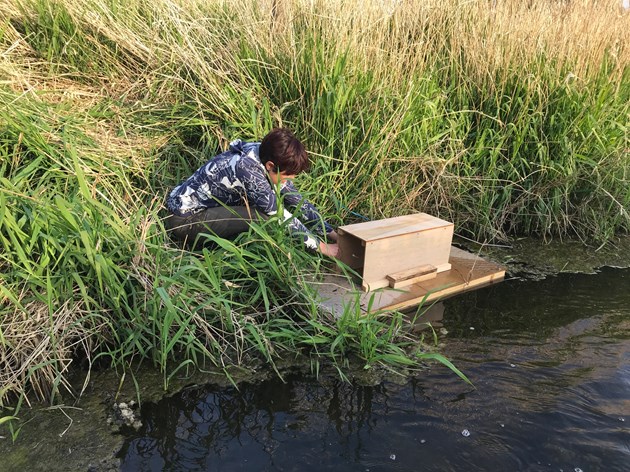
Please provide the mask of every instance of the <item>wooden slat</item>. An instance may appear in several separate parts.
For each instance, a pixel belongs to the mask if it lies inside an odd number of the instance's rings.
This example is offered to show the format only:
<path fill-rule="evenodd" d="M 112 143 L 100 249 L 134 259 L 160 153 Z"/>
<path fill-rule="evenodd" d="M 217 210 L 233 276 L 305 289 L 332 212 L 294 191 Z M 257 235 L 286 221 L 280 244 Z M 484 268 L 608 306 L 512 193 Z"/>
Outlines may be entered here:
<path fill-rule="evenodd" d="M 437 274 L 437 267 L 430 265 L 425 265 L 418 268 L 402 271 L 392 274 L 386 276 L 389 282 L 389 287 L 394 289 L 399 288 L 428 279 L 434 278 Z"/>

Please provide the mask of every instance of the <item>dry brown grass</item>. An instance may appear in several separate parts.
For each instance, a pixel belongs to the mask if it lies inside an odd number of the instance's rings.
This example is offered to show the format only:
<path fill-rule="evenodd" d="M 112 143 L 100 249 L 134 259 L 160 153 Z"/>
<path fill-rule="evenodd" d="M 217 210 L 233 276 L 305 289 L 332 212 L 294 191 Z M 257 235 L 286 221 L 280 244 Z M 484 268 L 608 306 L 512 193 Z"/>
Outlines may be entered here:
<path fill-rule="evenodd" d="M 464 51 L 469 66 L 476 67 L 481 77 L 501 68 L 526 67 L 543 53 L 560 64 L 574 63 L 574 74 L 579 77 L 586 76 L 594 64 L 600 64 L 609 53 L 617 59 L 617 75 L 622 73 L 630 58 L 630 15 L 622 11 L 618 0 L 568 2 L 547 0 L 530 1 L 510 0 L 445 1 L 433 0 L 348 0 L 342 1 L 288 0 L 268 0 L 244 5 L 243 18 L 251 17 L 259 20 L 250 24 L 249 41 L 272 54 L 277 50 L 295 51 L 296 24 L 317 28 L 321 39 L 330 48 L 339 52 L 350 51 L 353 66 L 376 73 L 388 84 L 404 83 L 410 70 L 422 70 L 432 65 L 437 53 L 444 48 Z M 181 0 L 187 11 L 199 4 L 194 0 Z"/>
<path fill-rule="evenodd" d="M 103 318 L 86 320 L 86 312 L 83 307 L 83 301 L 68 301 L 52 312 L 44 302 L 29 302 L 22 308 L 14 305 L 12 310 L 4 309 L 0 325 L 0 405 L 5 404 L 10 397 L 21 394 L 28 404 L 30 395 L 42 399 L 54 399 L 53 393 L 75 393 L 68 379 L 68 369 L 77 355 L 89 361 L 94 350 L 93 340 L 97 338 L 96 333 L 102 334 L 108 328 Z"/>
<path fill-rule="evenodd" d="M 178 83 L 192 91 L 203 89 L 207 106 L 230 117 L 232 100 L 224 85 L 229 84 L 237 94 L 249 91 L 247 77 L 241 77 L 243 69 L 234 53 L 240 40 L 265 52 L 266 56 L 298 57 L 296 35 L 308 28 L 314 30 L 333 58 L 336 52 L 350 52 L 349 70 L 369 70 L 385 84 L 399 88 L 408 80 L 409 72 L 430 69 L 442 50 L 462 51 L 463 57 L 453 61 L 465 61 L 466 72 L 482 80 L 500 71 L 529 70 L 542 54 L 557 61 L 558 68 L 569 63 L 576 78 L 586 78 L 609 53 L 616 61 L 616 73 L 619 78 L 630 60 L 630 14 L 623 13 L 617 0 L 567 2 L 548 0 L 529 1 L 509 0 L 438 1 L 434 0 L 270 0 L 239 2 L 234 1 L 166 0 L 153 2 L 127 1 L 124 8 L 111 8 L 111 2 L 103 0 L 57 0 L 56 4 L 63 5 L 74 22 L 99 54 L 103 69 L 103 84 L 114 79 L 115 94 L 140 97 L 147 89 L 167 96 L 173 92 L 172 84 Z M 3 41 L 5 50 L 0 53 L 0 69 L 9 81 L 24 82 L 21 87 L 28 88 L 38 63 L 24 64 L 24 58 L 34 57 L 27 40 L 9 25 Z M 18 0 L 8 0 L 0 9 L 5 16 L 19 21 L 22 15 Z M 225 18 L 230 18 L 237 35 L 224 31 Z M 104 44 L 105 40 L 116 45 L 116 54 Z M 194 75 L 194 84 L 185 78 L 189 73 Z M 21 57 L 16 68 L 15 55 Z"/>

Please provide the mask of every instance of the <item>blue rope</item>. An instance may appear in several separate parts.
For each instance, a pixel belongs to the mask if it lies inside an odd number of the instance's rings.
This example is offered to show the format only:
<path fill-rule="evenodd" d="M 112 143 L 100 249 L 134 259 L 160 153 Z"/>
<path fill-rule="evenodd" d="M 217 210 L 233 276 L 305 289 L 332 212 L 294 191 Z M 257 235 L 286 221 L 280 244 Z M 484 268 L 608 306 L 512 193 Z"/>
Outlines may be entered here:
<path fill-rule="evenodd" d="M 351 211 L 346 207 L 344 206 L 350 213 L 351 214 L 356 216 L 366 221 L 370 221 L 371 220 L 367 217 L 356 212 L 352 211 Z"/>
<path fill-rule="evenodd" d="M 367 217 L 361 214 L 351 210 L 346 206 L 341 203 L 338 198 L 337 199 L 335 195 L 332 195 L 332 198 L 336 205 L 338 209 L 342 208 L 346 210 L 351 214 L 365 221 L 372 221 Z"/>

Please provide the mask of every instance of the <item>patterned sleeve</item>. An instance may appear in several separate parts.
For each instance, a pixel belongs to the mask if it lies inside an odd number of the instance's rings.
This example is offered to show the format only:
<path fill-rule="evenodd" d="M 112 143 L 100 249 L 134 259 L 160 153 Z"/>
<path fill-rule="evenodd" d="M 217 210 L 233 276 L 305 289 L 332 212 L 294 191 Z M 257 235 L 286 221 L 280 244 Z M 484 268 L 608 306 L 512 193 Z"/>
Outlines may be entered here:
<path fill-rule="evenodd" d="M 320 236 L 330 233 L 334 228 L 327 222 L 322 217 L 314 205 L 307 200 L 303 198 L 291 181 L 286 181 L 281 190 L 285 203 L 288 207 L 298 209 L 300 218 L 304 222 L 307 227 Z"/>
<path fill-rule="evenodd" d="M 262 169 L 258 166 L 253 166 L 241 165 L 239 171 L 239 178 L 242 183 L 245 190 L 245 198 L 252 203 L 264 213 L 270 216 L 277 214 L 278 207 L 276 194 Z M 282 221 L 286 221 L 291 234 L 301 236 L 306 247 L 313 250 L 317 250 L 319 246 L 319 242 L 301 221 L 294 217 L 288 210 L 284 209 L 282 217 Z"/>

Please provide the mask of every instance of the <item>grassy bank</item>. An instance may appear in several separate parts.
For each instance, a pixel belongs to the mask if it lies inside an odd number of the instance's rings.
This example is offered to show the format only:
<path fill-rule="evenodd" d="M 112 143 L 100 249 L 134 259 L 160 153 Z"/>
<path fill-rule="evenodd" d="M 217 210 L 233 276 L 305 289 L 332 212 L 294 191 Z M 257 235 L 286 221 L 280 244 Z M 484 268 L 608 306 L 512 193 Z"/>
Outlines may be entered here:
<path fill-rule="evenodd" d="M 341 366 L 352 355 L 367 365 L 414 366 L 426 354 L 410 339 L 401 316 L 393 313 L 362 317 L 353 306 L 338 321 L 318 312 L 308 275 L 326 272 L 328 264 L 301 251 L 274 225 L 257 226 L 237 242 L 216 241 L 218 249 L 192 255 L 169 244 L 161 220 L 164 193 L 236 136 L 257 140 L 276 124 L 291 127 L 312 152 L 312 172 L 298 184 L 332 222 L 351 221 L 351 210 L 375 219 L 424 210 L 455 222 L 459 234 L 484 242 L 514 235 L 569 236 L 600 242 L 630 229 L 630 167 L 628 133 L 630 15 L 622 13 L 616 2 L 357 1 L 47 0 L 5 0 L 0 7 L 0 405 L 14 396 L 52 398 L 68 389 L 67 371 L 73 359 L 84 358 L 87 367 L 99 359 L 125 372 L 131 362 L 145 359 L 161 367 L 165 384 L 184 369 L 241 364 L 251 357 L 272 360 L 308 348 L 315 359 L 330 358 Z"/>

